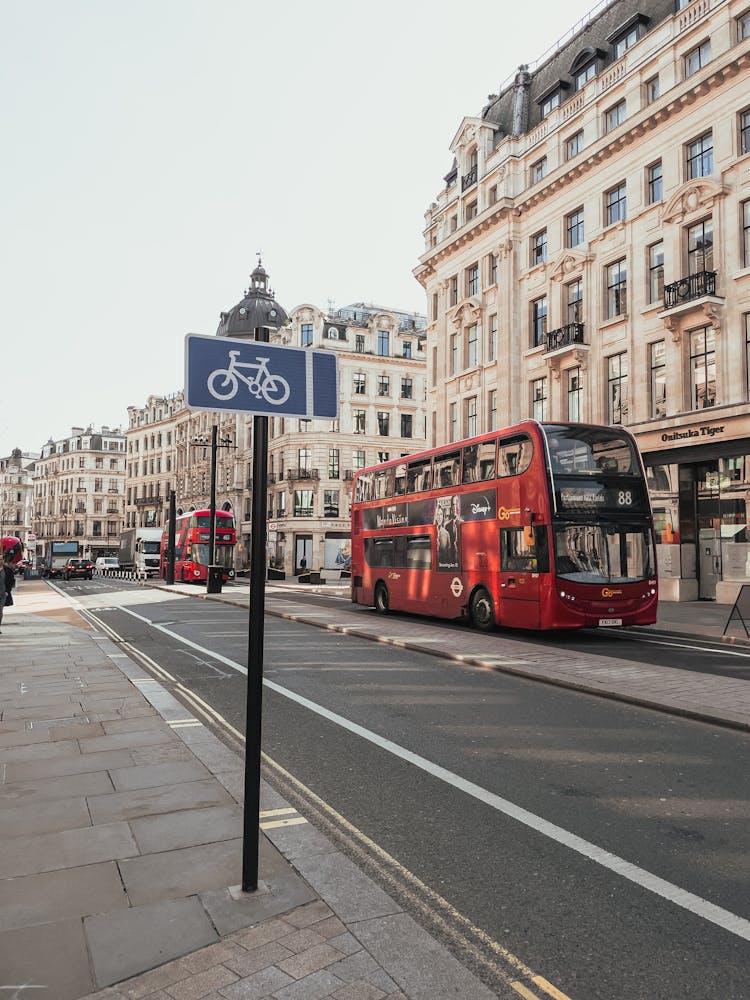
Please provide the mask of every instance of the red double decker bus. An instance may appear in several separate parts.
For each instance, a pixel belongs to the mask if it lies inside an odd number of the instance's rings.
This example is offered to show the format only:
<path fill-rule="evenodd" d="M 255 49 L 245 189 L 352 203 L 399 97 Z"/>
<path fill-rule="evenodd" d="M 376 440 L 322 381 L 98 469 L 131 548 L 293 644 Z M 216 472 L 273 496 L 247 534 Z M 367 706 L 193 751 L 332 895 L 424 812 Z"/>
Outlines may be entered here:
<path fill-rule="evenodd" d="M 196 582 L 207 580 L 209 563 L 210 513 L 208 509 L 188 511 L 176 517 L 175 532 L 175 581 Z M 234 577 L 234 547 L 236 543 L 236 530 L 233 516 L 230 512 L 216 511 L 214 565 L 223 566 L 222 578 L 224 582 Z M 160 550 L 160 577 L 166 578 L 166 570 L 169 526 L 168 521 L 162 535 Z"/>
<path fill-rule="evenodd" d="M 389 609 L 452 618 L 467 618 L 479 629 L 488 630 L 497 625 L 528 629 L 550 629 L 651 624 L 656 621 L 657 591 L 654 530 L 644 470 L 634 438 L 622 427 L 529 422 L 361 470 L 355 475 L 352 511 L 352 601 L 386 613 Z"/>

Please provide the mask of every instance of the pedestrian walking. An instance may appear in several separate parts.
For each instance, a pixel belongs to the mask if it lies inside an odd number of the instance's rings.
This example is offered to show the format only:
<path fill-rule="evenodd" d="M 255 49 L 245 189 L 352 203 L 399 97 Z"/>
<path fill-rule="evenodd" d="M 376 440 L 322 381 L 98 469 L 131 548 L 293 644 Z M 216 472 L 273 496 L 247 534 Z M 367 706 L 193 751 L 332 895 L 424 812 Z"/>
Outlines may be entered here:
<path fill-rule="evenodd" d="M 22 544 L 18 538 L 13 536 L 4 536 L 2 540 L 2 571 L 0 575 L 0 626 L 2 622 L 4 608 L 13 604 L 12 591 L 15 585 L 15 572 L 13 567 L 21 559 L 23 552 Z"/>

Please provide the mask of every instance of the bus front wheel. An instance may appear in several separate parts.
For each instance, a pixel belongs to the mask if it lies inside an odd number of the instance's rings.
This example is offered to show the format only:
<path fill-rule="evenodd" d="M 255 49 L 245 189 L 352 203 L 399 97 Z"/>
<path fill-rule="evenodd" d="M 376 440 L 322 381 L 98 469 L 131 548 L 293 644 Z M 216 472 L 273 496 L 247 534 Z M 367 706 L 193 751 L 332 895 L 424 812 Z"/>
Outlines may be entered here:
<path fill-rule="evenodd" d="M 491 596 L 486 589 L 480 588 L 473 595 L 471 600 L 470 609 L 471 620 L 474 627 L 482 631 L 491 631 L 495 624 L 495 619 L 494 608 Z"/>
<path fill-rule="evenodd" d="M 375 608 L 378 613 L 385 614 L 389 611 L 389 600 L 387 587 L 384 583 L 380 582 L 376 585 L 374 597 Z"/>

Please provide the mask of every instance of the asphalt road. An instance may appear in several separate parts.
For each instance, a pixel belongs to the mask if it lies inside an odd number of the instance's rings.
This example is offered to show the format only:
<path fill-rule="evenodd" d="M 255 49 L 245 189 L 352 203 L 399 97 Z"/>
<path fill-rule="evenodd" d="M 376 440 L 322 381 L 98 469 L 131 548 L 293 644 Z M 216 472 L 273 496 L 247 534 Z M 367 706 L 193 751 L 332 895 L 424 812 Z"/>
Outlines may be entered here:
<path fill-rule="evenodd" d="M 747 783 L 750 736 L 506 675 L 475 670 L 438 658 L 270 617 L 266 618 L 263 752 L 301 784 L 298 794 L 337 831 L 354 856 L 367 836 L 375 863 L 383 852 L 395 860 L 379 867 L 391 890 L 413 900 L 415 915 L 458 950 L 461 958 L 489 983 L 512 965 L 508 953 L 524 962 L 571 1000 L 746 999 L 750 994 L 750 834 Z M 93 614 L 211 706 L 235 728 L 244 732 L 245 677 L 225 661 L 246 662 L 247 610 L 186 598 L 139 603 L 120 608 L 112 583 L 72 581 L 59 589 L 102 598 Z M 617 656 L 664 663 L 655 657 L 704 655 L 607 636 L 530 637 L 529 641 L 602 652 L 601 642 Z M 462 629 L 440 623 L 441 635 L 460 650 Z"/>

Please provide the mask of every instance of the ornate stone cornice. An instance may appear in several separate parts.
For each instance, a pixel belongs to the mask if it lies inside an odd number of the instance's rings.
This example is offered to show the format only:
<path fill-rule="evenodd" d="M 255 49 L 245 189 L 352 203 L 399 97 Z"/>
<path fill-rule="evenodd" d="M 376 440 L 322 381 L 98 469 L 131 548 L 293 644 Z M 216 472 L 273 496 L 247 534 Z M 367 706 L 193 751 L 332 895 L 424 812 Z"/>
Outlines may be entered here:
<path fill-rule="evenodd" d="M 697 212 L 704 212 L 711 208 L 716 200 L 727 195 L 727 190 L 719 184 L 707 177 L 702 177 L 687 182 L 681 186 L 664 206 L 660 217 L 662 222 L 681 223 L 685 217 Z"/>

